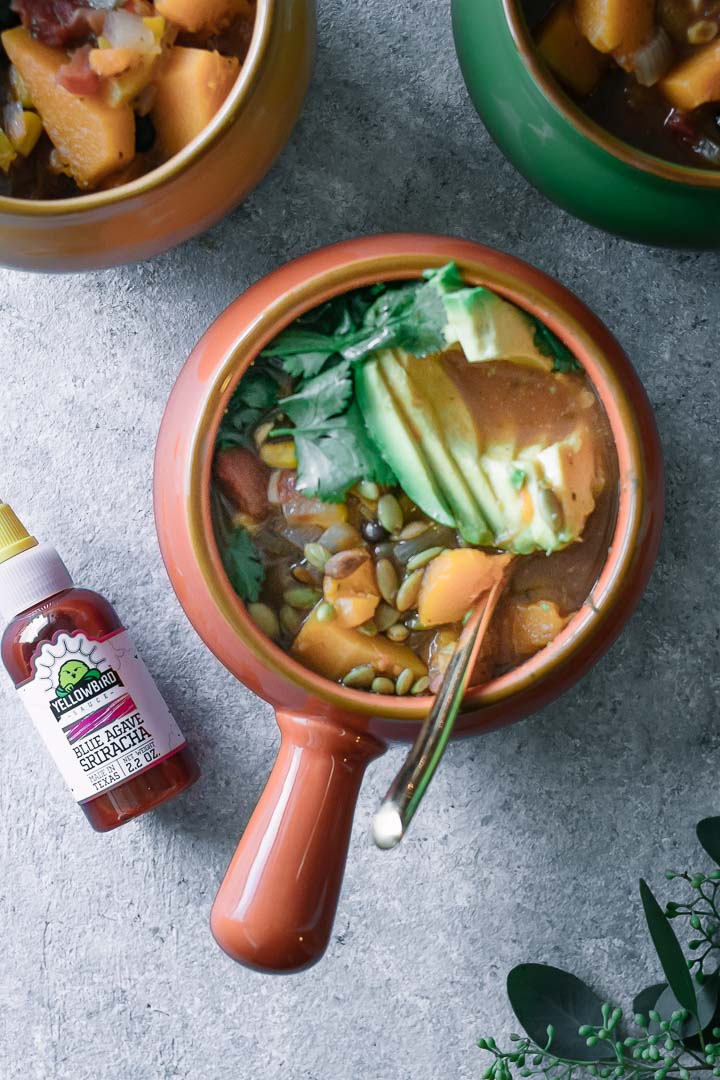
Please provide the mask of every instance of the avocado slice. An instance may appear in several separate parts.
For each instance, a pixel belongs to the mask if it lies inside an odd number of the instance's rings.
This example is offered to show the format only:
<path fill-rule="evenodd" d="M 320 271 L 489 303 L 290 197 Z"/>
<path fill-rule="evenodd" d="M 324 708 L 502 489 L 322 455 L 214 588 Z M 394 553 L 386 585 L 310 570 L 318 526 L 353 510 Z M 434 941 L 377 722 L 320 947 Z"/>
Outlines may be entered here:
<path fill-rule="evenodd" d="M 398 351 L 394 354 L 414 385 L 413 399 L 423 396 L 431 402 L 448 449 L 459 468 L 466 484 L 494 534 L 501 534 L 506 527 L 501 507 L 486 476 L 481 463 L 482 450 L 476 424 L 459 388 L 443 366 L 440 358 L 419 359 Z"/>
<path fill-rule="evenodd" d="M 444 332 L 448 345 L 460 344 L 468 361 L 472 363 L 496 360 L 508 360 L 522 363 L 547 371 L 553 370 L 553 360 L 541 352 L 535 342 L 536 327 L 528 315 L 515 305 L 501 298 L 483 286 L 458 290 L 444 294 L 443 299 L 447 322 Z"/>
<path fill-rule="evenodd" d="M 454 528 L 457 523 L 436 481 L 434 472 L 396 405 L 393 395 L 381 371 L 378 359 L 375 355 L 355 367 L 355 384 L 357 400 L 369 435 L 393 470 L 406 494 L 434 521 Z"/>
<path fill-rule="evenodd" d="M 587 432 L 576 430 L 567 438 L 540 451 L 537 456 L 537 462 L 542 471 L 545 483 L 551 487 L 559 502 L 563 517 L 563 534 L 568 537 L 568 542 L 580 536 L 587 520 L 594 508 L 599 485 L 596 457 L 592 440 Z"/>
<path fill-rule="evenodd" d="M 538 445 L 526 448 L 517 454 L 510 446 L 492 446 L 482 458 L 482 465 L 500 505 L 507 530 L 495 537 L 498 548 L 524 554 L 543 549 L 548 553 L 560 550 L 581 537 L 587 519 L 594 508 L 599 482 L 596 470 L 595 452 L 591 437 L 587 431 L 578 429 L 564 440 L 546 447 Z"/>
<path fill-rule="evenodd" d="M 400 350 L 383 350 L 376 354 L 380 369 L 393 394 L 397 408 L 428 462 L 455 517 L 457 528 L 468 543 L 481 546 L 493 545 L 494 535 L 472 493 L 462 472 L 449 450 L 445 440 L 445 431 L 428 394 L 413 383 L 404 365 L 407 354 Z M 386 445 L 384 450 L 392 466 L 392 449 Z"/>

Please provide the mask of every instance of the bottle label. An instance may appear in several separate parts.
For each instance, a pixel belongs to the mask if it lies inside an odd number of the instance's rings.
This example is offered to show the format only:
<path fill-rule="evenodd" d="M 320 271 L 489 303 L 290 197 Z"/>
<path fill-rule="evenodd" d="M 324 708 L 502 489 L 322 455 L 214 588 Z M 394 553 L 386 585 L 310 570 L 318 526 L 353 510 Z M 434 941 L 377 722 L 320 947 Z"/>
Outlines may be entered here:
<path fill-rule="evenodd" d="M 88 638 L 84 633 L 61 633 L 51 642 L 44 643 L 33 657 L 33 676 L 17 690 L 36 727 L 78 802 L 86 801 L 117 786 L 151 768 L 183 746 L 185 741 L 127 632 L 121 630 L 101 639 Z"/>

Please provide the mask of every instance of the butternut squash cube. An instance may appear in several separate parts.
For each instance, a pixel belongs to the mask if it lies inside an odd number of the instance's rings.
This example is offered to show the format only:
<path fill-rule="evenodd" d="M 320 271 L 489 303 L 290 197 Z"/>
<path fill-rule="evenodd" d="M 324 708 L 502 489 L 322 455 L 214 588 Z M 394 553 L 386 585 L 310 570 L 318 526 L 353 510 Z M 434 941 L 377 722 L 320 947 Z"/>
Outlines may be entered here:
<path fill-rule="evenodd" d="M 514 598 L 503 610 L 497 632 L 497 645 L 496 662 L 501 665 L 512 664 L 528 659 L 553 641 L 566 626 L 570 618 L 562 615 L 556 603 L 549 601 L 529 602 Z"/>
<path fill-rule="evenodd" d="M 155 7 L 156 12 L 175 25 L 190 33 L 206 30 L 216 30 L 226 24 L 239 15 L 245 14 L 251 17 L 254 13 L 254 6 L 246 0 L 156 0 Z"/>
<path fill-rule="evenodd" d="M 576 15 L 581 32 L 594 48 L 603 53 L 610 53 L 619 50 L 625 53 L 634 51 L 642 45 L 650 35 L 654 26 L 655 0 L 576 0 Z"/>
<path fill-rule="evenodd" d="M 133 111 L 128 107 L 113 109 L 99 96 L 80 97 L 71 93 L 56 82 L 57 73 L 67 61 L 67 54 L 61 49 L 51 48 L 37 41 L 21 26 L 2 33 L 2 43 L 11 62 L 17 69 L 48 134 L 79 187 L 92 188 L 109 175 L 125 167 L 133 160 L 135 152 L 135 127 Z"/>
<path fill-rule="evenodd" d="M 604 67 L 604 59 L 580 32 L 571 1 L 567 0 L 554 9 L 545 20 L 538 35 L 538 51 L 556 78 L 573 92 L 581 96 L 588 96 L 598 83 Z"/>
<path fill-rule="evenodd" d="M 675 108 L 690 111 L 704 104 L 720 100 L 720 38 L 698 50 L 675 66 L 659 85 L 665 96 Z"/>
<path fill-rule="evenodd" d="M 490 555 L 479 550 L 467 548 L 448 550 L 436 557 L 429 565 L 424 575 L 419 596 L 418 611 L 420 623 L 424 628 L 459 622 L 480 596 L 495 585 L 503 577 L 512 555 Z"/>
<path fill-rule="evenodd" d="M 168 157 L 174 156 L 200 134 L 208 125 L 222 105 L 235 82 L 239 71 L 239 60 L 235 57 L 226 57 L 208 50 L 177 46 L 169 50 L 167 59 L 158 76 L 156 97 L 152 113 L 152 117 L 162 151 Z"/>
<path fill-rule="evenodd" d="M 380 635 L 371 638 L 356 629 L 339 626 L 337 619 L 331 622 L 322 622 L 317 620 L 317 607 L 308 617 L 298 633 L 291 647 L 291 654 L 307 667 L 331 680 L 339 681 L 356 666 L 372 665 L 378 675 L 388 675 L 395 678 L 407 667 L 412 671 L 416 679 L 427 674 L 427 667 L 408 646 L 392 641 Z"/>
<path fill-rule="evenodd" d="M 380 600 L 372 559 L 369 557 L 347 577 L 338 579 L 325 575 L 323 587 L 325 601 L 335 606 L 336 618 L 333 625 L 348 627 L 360 626 L 373 617 Z"/>

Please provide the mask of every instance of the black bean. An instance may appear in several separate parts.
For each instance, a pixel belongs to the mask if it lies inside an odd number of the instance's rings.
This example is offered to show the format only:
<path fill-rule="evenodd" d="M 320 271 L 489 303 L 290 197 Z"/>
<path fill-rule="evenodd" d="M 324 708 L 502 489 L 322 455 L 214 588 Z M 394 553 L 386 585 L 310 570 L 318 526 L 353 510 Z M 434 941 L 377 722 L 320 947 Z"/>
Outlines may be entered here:
<path fill-rule="evenodd" d="M 155 141 L 156 133 L 153 123 L 149 116 L 136 116 L 136 127 L 135 134 L 136 152 L 141 153 L 149 151 L 152 148 Z"/>
<path fill-rule="evenodd" d="M 364 521 L 361 526 L 361 532 L 364 539 L 370 543 L 379 543 L 387 539 L 389 535 L 388 531 L 377 521 Z"/>

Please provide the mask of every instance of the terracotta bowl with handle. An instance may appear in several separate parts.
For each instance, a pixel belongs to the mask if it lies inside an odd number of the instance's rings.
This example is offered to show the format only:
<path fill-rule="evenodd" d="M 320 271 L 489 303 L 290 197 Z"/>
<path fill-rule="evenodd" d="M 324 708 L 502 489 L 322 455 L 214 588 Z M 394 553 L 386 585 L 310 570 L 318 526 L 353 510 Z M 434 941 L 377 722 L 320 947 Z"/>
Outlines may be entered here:
<path fill-rule="evenodd" d="M 566 342 L 583 364 L 609 416 L 620 464 L 617 521 L 607 561 L 590 598 L 554 642 L 522 666 L 468 693 L 457 726 L 458 735 L 476 735 L 520 720 L 554 699 L 588 671 L 618 635 L 642 595 L 657 552 L 663 519 L 664 487 L 661 453 L 653 415 L 640 381 L 612 335 L 578 299 L 546 275 L 506 254 L 466 241 L 431 235 L 384 235 L 355 240 L 318 250 L 277 269 L 238 298 L 209 329 L 186 363 L 173 390 L 162 423 L 156 453 L 154 488 L 156 521 L 162 553 L 172 584 L 192 624 L 211 650 L 236 677 L 275 707 L 282 737 L 279 756 L 221 886 L 212 911 L 211 928 L 218 942 L 231 957 L 255 969 L 277 972 L 299 971 L 317 961 L 326 949 L 338 900 L 356 800 L 366 765 L 384 751 L 388 740 L 413 740 L 432 700 L 428 697 L 406 699 L 351 690 L 320 677 L 291 658 L 255 627 L 225 574 L 211 524 L 210 485 L 215 435 L 231 394 L 250 363 L 275 335 L 302 313 L 333 296 L 374 281 L 408 279 L 454 258 L 468 282 L 485 285 L 539 317 Z"/>
<path fill-rule="evenodd" d="M 140 178 L 112 189 L 57 200 L 35 200 L 0 197 L 0 264 L 7 267 L 46 272 L 69 272 L 103 268 L 148 259 L 209 228 L 240 203 L 265 175 L 289 138 L 309 84 L 315 44 L 315 0 L 257 0 L 256 20 L 249 50 L 236 84 L 210 125 L 175 157 Z"/>

